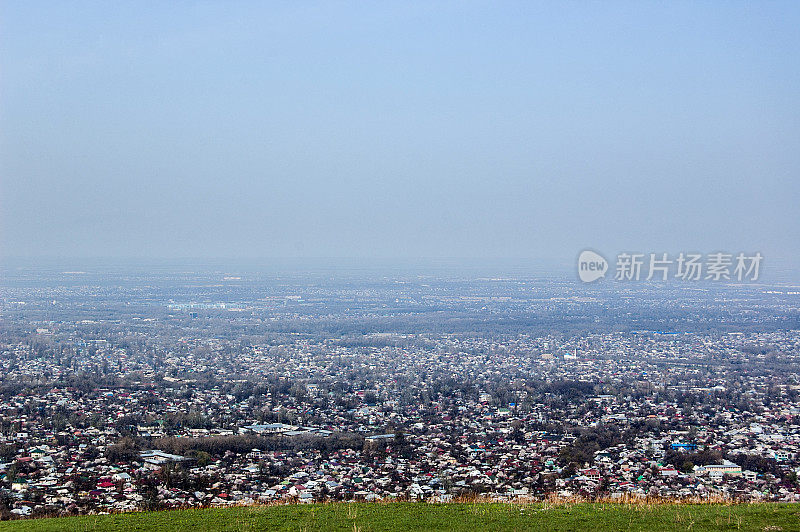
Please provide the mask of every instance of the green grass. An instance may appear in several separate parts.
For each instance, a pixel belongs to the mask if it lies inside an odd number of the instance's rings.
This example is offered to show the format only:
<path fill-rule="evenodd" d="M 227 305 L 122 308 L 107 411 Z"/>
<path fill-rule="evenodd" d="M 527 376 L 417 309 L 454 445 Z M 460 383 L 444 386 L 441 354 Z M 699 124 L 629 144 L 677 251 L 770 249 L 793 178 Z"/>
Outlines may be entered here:
<path fill-rule="evenodd" d="M 635 505 L 594 503 L 560 504 L 541 504 L 461 503 L 443 504 L 408 503 L 343 503 L 178 510 L 173 511 L 10 521 L 0 523 L 0 531 L 84 531 L 104 530 L 123 531 L 152 530 L 244 532 L 254 530 L 338 530 L 345 531 L 456 530 L 474 532 L 486 530 L 535 530 L 539 531 L 606 530 L 659 530 L 663 531 L 692 530 L 800 531 L 800 504 L 706 504 L 702 505 L 676 504 Z"/>

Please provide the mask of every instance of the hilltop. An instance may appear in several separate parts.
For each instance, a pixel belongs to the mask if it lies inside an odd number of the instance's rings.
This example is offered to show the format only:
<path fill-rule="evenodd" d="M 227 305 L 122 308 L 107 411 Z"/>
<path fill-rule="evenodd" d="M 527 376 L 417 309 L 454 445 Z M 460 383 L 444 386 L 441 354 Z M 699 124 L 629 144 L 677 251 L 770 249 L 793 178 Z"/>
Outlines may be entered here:
<path fill-rule="evenodd" d="M 144 530 L 193 530 L 241 532 L 251 530 L 460 530 L 473 532 L 480 530 L 647 530 L 685 530 L 753 530 L 800 530 L 800 505 L 763 503 L 755 504 L 617 504 L 595 503 L 560 504 L 453 503 L 448 504 L 404 503 L 337 503 L 333 504 L 282 505 L 198 509 L 10 521 L 0 523 L 0 531 L 111 530 L 115 531 Z"/>

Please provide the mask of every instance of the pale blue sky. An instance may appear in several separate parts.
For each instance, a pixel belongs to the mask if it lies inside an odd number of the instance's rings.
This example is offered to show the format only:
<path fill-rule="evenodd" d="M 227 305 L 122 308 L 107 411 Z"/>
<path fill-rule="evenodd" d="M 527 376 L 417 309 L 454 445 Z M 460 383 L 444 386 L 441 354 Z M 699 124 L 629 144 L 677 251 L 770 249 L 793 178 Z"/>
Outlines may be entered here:
<path fill-rule="evenodd" d="M 6 256 L 135 257 L 461 257 L 573 258 L 580 249 L 659 251 L 761 251 L 769 258 L 800 258 L 800 4 L 793 2 L 545 2 L 324 2 L 3 2 L 0 8 L 0 193 L 2 254 Z"/>

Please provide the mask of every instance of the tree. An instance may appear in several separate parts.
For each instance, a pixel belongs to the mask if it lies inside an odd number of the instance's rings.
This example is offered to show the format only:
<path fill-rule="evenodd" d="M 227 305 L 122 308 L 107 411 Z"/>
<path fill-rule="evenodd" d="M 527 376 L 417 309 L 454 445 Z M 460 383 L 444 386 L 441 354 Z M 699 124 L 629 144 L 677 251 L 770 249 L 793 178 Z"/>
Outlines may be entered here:
<path fill-rule="evenodd" d="M 109 446 L 106 452 L 106 456 L 110 462 L 130 462 L 139 460 L 141 448 L 137 442 L 132 438 L 127 436 L 120 439 L 116 444 Z"/>

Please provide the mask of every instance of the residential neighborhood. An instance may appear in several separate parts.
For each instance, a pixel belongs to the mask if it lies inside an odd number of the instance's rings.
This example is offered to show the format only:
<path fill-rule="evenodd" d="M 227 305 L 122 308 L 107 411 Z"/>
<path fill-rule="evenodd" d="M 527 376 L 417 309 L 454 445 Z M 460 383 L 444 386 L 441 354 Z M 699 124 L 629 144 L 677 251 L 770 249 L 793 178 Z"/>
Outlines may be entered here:
<path fill-rule="evenodd" d="M 717 499 L 760 501 L 800 501 L 800 330 L 760 323 L 757 314 L 733 327 L 674 320 L 672 329 L 575 326 L 591 318 L 593 306 L 604 305 L 608 316 L 634 310 L 643 326 L 654 321 L 643 290 L 641 307 L 600 292 L 589 301 L 544 297 L 536 291 L 562 290 L 551 282 L 535 284 L 485 282 L 486 291 L 461 301 L 450 294 L 462 287 L 424 279 L 399 290 L 394 282 L 366 294 L 356 286 L 324 285 L 298 295 L 179 304 L 175 293 L 154 299 L 147 289 L 87 288 L 78 302 L 48 288 L 19 287 L 6 291 L 0 364 L 0 509 L 7 518 L 288 501 L 359 500 L 405 500 L 446 501 L 467 495 L 501 500 L 626 498 Z M 509 319 L 531 306 L 548 315 L 578 314 L 571 324 L 505 328 L 501 334 L 480 332 L 485 315 Z M 414 332 L 418 324 L 386 325 L 414 300 L 421 306 L 451 309 L 430 311 L 440 324 L 461 315 L 456 325 Z M 790 316 L 791 293 L 778 298 L 761 292 L 748 294 L 767 302 L 773 314 Z M 715 295 L 703 301 L 710 315 L 723 311 L 735 316 L 740 307 Z M 96 319 L 102 308 L 114 318 Z"/>

